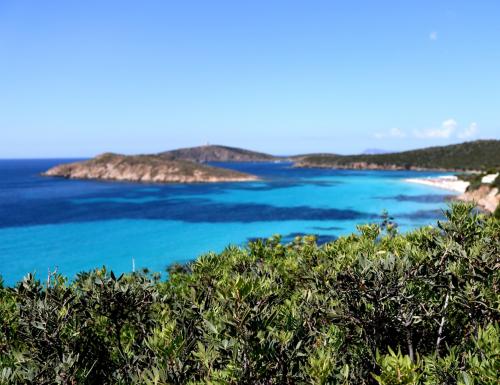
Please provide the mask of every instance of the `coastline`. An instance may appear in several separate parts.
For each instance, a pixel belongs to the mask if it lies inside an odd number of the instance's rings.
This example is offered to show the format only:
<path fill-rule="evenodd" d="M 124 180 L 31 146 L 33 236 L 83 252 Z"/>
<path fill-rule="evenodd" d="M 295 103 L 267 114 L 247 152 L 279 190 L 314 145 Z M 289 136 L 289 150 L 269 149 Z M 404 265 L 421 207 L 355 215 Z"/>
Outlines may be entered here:
<path fill-rule="evenodd" d="M 500 197 L 499 190 L 485 185 L 480 186 L 479 188 L 471 191 L 466 191 L 470 184 L 471 183 L 459 179 L 456 176 L 448 175 L 447 176 L 420 178 L 410 178 L 403 180 L 406 182 L 420 184 L 455 192 L 456 196 L 452 199 L 465 202 L 471 202 L 475 204 L 484 211 L 491 213 L 495 212 L 500 202 Z"/>
<path fill-rule="evenodd" d="M 441 167 L 429 167 L 411 166 L 392 164 L 382 164 L 363 162 L 353 162 L 344 164 L 338 163 L 331 164 L 325 163 L 313 163 L 305 161 L 294 161 L 293 168 L 320 168 L 329 169 L 352 170 L 370 170 L 393 171 L 422 171 L 445 172 L 458 172 L 479 173 L 480 169 L 445 168 Z"/>
<path fill-rule="evenodd" d="M 169 160 L 157 155 L 125 155 L 109 153 L 105 153 L 89 160 L 71 163 L 63 163 L 55 166 L 42 173 L 41 176 L 60 177 L 68 179 L 79 179 L 136 182 L 151 183 L 211 183 L 234 182 L 246 182 L 260 180 L 257 176 L 229 169 L 202 164 L 184 160 Z"/>
<path fill-rule="evenodd" d="M 405 182 L 425 185 L 442 189 L 453 191 L 458 194 L 462 194 L 465 193 L 470 183 L 469 182 L 458 179 L 458 177 L 451 175 L 447 175 L 445 176 L 434 177 L 418 178 L 408 178 L 404 180 Z"/>

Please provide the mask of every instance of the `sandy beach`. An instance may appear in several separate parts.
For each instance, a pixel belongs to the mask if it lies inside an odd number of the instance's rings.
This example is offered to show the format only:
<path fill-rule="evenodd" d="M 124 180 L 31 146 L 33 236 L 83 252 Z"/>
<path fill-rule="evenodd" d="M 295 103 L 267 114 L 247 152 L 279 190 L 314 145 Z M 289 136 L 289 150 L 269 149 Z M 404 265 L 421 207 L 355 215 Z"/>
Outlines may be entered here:
<path fill-rule="evenodd" d="M 469 182 L 464 181 L 459 179 L 453 175 L 447 176 L 434 177 L 420 178 L 411 178 L 405 179 L 406 182 L 413 183 L 421 184 L 435 187 L 452 191 L 459 193 L 464 193 L 469 185 Z"/>

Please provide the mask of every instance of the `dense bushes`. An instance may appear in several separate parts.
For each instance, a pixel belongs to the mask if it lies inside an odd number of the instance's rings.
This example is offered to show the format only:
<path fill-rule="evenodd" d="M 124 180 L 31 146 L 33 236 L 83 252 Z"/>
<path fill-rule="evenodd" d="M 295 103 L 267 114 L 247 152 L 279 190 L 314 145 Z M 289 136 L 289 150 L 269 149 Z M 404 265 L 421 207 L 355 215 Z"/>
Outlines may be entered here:
<path fill-rule="evenodd" d="M 500 140 L 477 140 L 463 143 L 443 146 L 438 146 L 400 152 L 379 154 L 340 155 L 336 154 L 314 154 L 295 157 L 299 165 L 310 167 L 338 167 L 357 168 L 355 164 L 364 163 L 390 169 L 393 167 L 410 169 L 414 168 L 458 170 L 494 170 L 500 168 Z"/>
<path fill-rule="evenodd" d="M 394 226 L 363 225 L 358 233 L 319 247 L 312 237 L 297 238 L 293 243 L 283 245 L 278 237 L 252 243 L 245 249 L 230 247 L 220 254 L 204 255 L 188 266 L 173 266 L 166 281 L 145 273 L 116 277 L 104 269 L 82 274 L 71 284 L 56 274 L 43 284 L 29 275 L 14 288 L 0 288 L 0 383 L 11 384 L 288 384 L 497 384 L 500 370 L 500 222 L 477 213 L 462 203 L 446 213 L 448 219 L 434 228 L 424 228 L 405 235 L 397 234 Z"/>
<path fill-rule="evenodd" d="M 500 173 L 495 179 L 492 184 L 491 184 L 493 188 L 495 188 L 499 189 L 500 192 Z"/>
<path fill-rule="evenodd" d="M 488 184 L 483 184 L 482 181 L 483 177 L 493 174 L 496 174 L 500 171 L 496 169 L 490 169 L 486 171 L 481 173 L 466 173 L 458 174 L 457 177 L 462 180 L 470 183 L 466 190 L 470 192 L 478 189 L 482 186 L 486 185 L 492 188 L 496 188 L 500 189 L 500 175 L 498 175 L 492 183 Z"/>

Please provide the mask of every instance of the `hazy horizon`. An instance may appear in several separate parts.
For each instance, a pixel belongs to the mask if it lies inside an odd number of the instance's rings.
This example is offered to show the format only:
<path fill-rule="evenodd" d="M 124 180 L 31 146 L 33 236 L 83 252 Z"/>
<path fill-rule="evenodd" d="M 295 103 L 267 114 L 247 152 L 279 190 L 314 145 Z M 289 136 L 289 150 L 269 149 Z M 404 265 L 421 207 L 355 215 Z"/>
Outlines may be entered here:
<path fill-rule="evenodd" d="M 0 132 L 0 158 L 83 158 L 110 151 L 127 154 L 153 153 L 175 148 L 201 145 L 207 142 L 281 155 L 320 152 L 347 154 L 362 152 L 369 147 L 397 151 L 483 139 L 500 139 L 500 25 L 497 20 L 500 10 L 500 2 L 494 0 L 397 2 L 277 1 L 235 2 L 219 0 L 210 2 L 197 1 L 186 3 L 111 1 L 64 2 L 8 1 L 0 3 Z"/>

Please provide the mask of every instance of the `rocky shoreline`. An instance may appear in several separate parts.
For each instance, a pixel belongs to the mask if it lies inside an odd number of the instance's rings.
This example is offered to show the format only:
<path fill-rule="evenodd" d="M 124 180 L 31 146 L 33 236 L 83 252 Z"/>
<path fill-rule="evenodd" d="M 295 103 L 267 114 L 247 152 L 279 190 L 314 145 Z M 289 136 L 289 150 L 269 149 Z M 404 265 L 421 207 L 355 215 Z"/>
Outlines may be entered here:
<path fill-rule="evenodd" d="M 153 183 L 204 183 L 257 181 L 258 177 L 248 174 L 227 169 L 205 165 L 183 160 L 169 160 L 159 155 L 143 155 L 129 156 L 117 154 L 107 153 L 87 161 L 59 165 L 52 168 L 43 173 L 44 176 L 61 177 L 71 179 L 87 179 Z"/>
<path fill-rule="evenodd" d="M 412 166 L 402 166 L 394 164 L 381 164 L 362 162 L 356 162 L 345 164 L 325 164 L 303 161 L 298 160 L 294 163 L 293 167 L 302 168 L 318 168 L 331 169 L 354 170 L 370 170 L 393 171 L 425 171 L 448 172 L 461 172 L 464 171 L 460 169 L 442 168 L 431 168 Z M 470 172 L 480 172 L 477 170 L 467 170 Z"/>
<path fill-rule="evenodd" d="M 415 183 L 453 191 L 459 194 L 453 198 L 456 200 L 475 203 L 480 208 L 493 214 L 500 203 L 500 193 L 498 189 L 487 184 L 482 184 L 479 188 L 472 190 L 468 190 L 469 182 L 464 181 L 455 176 L 440 176 L 442 177 L 424 178 L 412 178 L 404 180 L 410 183 Z"/>
<path fill-rule="evenodd" d="M 488 212 L 494 213 L 500 203 L 500 193 L 498 188 L 493 188 L 486 185 L 481 185 L 478 189 L 471 191 L 464 192 L 463 194 L 459 195 L 456 199 L 461 201 L 470 202 L 474 203 Z"/>

